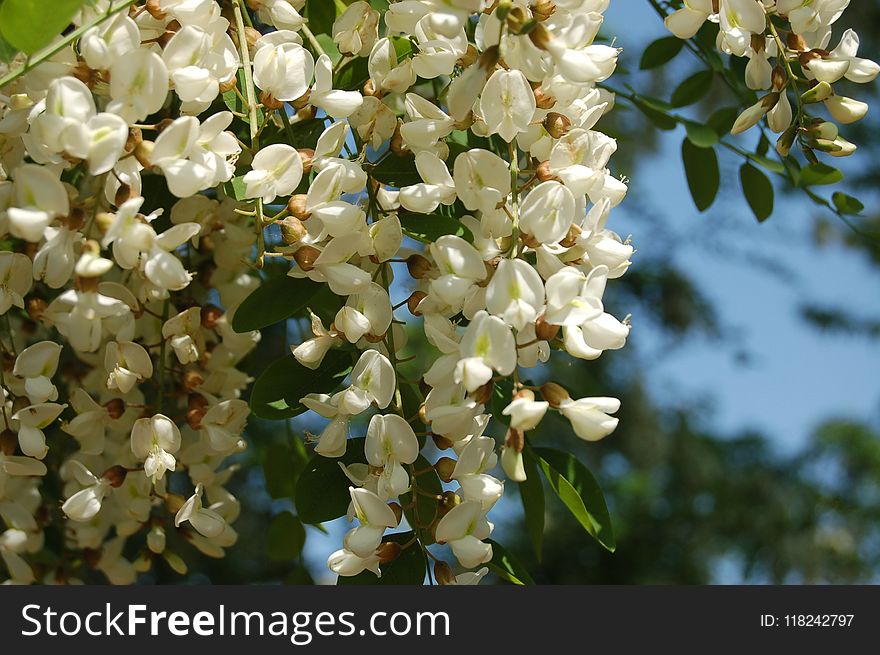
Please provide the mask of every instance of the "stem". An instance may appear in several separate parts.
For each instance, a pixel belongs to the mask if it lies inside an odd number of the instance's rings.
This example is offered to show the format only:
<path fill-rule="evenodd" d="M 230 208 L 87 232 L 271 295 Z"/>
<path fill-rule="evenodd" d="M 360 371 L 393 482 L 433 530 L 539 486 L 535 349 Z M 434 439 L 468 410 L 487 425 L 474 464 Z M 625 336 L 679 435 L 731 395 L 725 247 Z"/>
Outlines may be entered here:
<path fill-rule="evenodd" d="M 167 339 L 163 338 L 160 347 L 158 373 L 157 383 L 158 383 L 157 413 L 162 413 L 164 398 L 164 382 L 165 364 L 167 348 Z M 160 329 L 168 321 L 170 300 L 166 299 L 163 305 L 162 322 Z"/>
<path fill-rule="evenodd" d="M 0 89 L 49 59 L 82 36 L 86 32 L 104 22 L 112 16 L 126 9 L 138 0 L 123 0 L 122 4 L 110 9 L 93 20 L 79 27 L 57 43 L 49 46 L 35 55 L 28 58 L 23 66 L 15 71 L 11 71 L 0 79 Z"/>
<path fill-rule="evenodd" d="M 767 23 L 769 30 L 777 46 L 777 62 L 781 60 L 788 75 L 790 83 L 794 91 L 797 105 L 797 122 L 799 125 L 803 122 L 804 110 L 804 105 L 802 101 L 797 82 L 798 78 L 794 73 L 787 55 L 787 48 L 778 33 L 776 26 L 774 25 L 770 16 L 767 16 Z"/>
<path fill-rule="evenodd" d="M 319 56 L 326 55 L 326 53 L 320 43 L 315 36 L 311 31 L 307 25 L 303 25 L 301 30 L 305 35 L 307 39 L 312 46 L 316 51 Z"/>

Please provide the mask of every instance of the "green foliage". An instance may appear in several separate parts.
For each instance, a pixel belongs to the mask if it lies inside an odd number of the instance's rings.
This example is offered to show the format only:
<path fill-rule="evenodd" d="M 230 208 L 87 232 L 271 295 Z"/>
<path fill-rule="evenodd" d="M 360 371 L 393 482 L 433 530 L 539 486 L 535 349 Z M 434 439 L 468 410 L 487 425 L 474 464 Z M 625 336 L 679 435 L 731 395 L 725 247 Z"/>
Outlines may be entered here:
<path fill-rule="evenodd" d="M 473 234 L 457 219 L 437 213 L 431 214 L 419 214 L 411 212 L 402 211 L 398 215 L 402 227 L 407 235 L 420 241 L 434 241 L 441 236 L 450 234 L 464 238 L 469 241 L 473 241 Z"/>
<path fill-rule="evenodd" d="M 740 178 L 744 194 L 748 203 L 759 222 L 767 220 L 772 214 L 774 206 L 774 189 L 771 181 L 765 174 L 753 165 L 746 163 L 740 169 Z"/>
<path fill-rule="evenodd" d="M 603 494 L 594 477 L 580 461 L 572 454 L 549 448 L 533 448 L 538 463 L 553 490 L 584 529 L 609 551 L 615 551 L 616 544 L 610 517 Z"/>
<path fill-rule="evenodd" d="M 534 581 L 525 566 L 518 560 L 506 549 L 494 540 L 489 539 L 485 541 L 491 544 L 493 549 L 493 555 L 492 560 L 486 564 L 490 570 L 501 578 L 516 585 L 535 585 Z"/>
<path fill-rule="evenodd" d="M 308 461 L 308 455 L 300 439 L 291 439 L 289 443 L 282 443 L 270 444 L 266 449 L 263 459 L 263 468 L 267 492 L 274 499 L 293 498 L 299 473 L 304 469 Z"/>
<path fill-rule="evenodd" d="M 436 497 L 443 492 L 442 483 L 437 473 L 427 460 L 421 454 L 416 460 L 413 467 L 419 474 L 412 481 L 423 493 L 415 494 L 415 499 L 413 492 L 402 495 L 400 499 L 402 506 L 407 507 L 415 500 L 415 505 L 411 508 L 405 509 L 405 515 L 409 523 L 417 532 L 421 541 L 426 546 L 434 543 L 433 532 L 429 527 L 437 516 L 439 506 Z M 433 497 L 425 494 L 433 494 Z"/>
<path fill-rule="evenodd" d="M 47 46 L 70 25 L 72 19 L 85 3 L 85 0 L 51 0 L 51 11 L 44 0 L 5 0 L 0 7 L 0 32 L 7 43 L 26 54 L 32 54 Z"/>
<path fill-rule="evenodd" d="M 839 213 L 847 215 L 856 215 L 861 213 L 865 208 L 864 204 L 857 199 L 843 192 L 835 192 L 832 197 L 832 200 Z"/>
<path fill-rule="evenodd" d="M 714 148 L 704 148 L 696 146 L 690 139 L 685 139 L 682 145 L 682 156 L 690 192 L 697 208 L 702 212 L 706 211 L 714 202 L 720 187 L 720 172 L 717 155 Z"/>
<path fill-rule="evenodd" d="M 325 285 L 314 282 L 307 278 L 293 278 L 287 275 L 282 275 L 261 282 L 260 286 L 246 298 L 236 311 L 232 323 L 233 330 L 240 333 L 263 329 L 292 317 L 304 315 L 306 309 L 313 298 Z"/>
<path fill-rule="evenodd" d="M 671 101 L 672 107 L 683 107 L 694 104 L 707 95 L 711 88 L 714 77 L 713 72 L 704 70 L 697 73 L 683 81 L 675 90 L 672 95 Z"/>
<path fill-rule="evenodd" d="M 364 452 L 365 438 L 348 440 L 346 452 L 342 457 L 337 459 L 314 455 L 298 478 L 295 494 L 295 504 L 298 515 L 303 522 L 315 524 L 333 520 L 345 515 L 351 499 L 349 489 L 352 484 L 340 467 L 340 464 L 348 465 L 366 462 Z"/>
<path fill-rule="evenodd" d="M 640 70 L 648 70 L 658 68 L 669 62 L 680 53 L 684 45 L 683 41 L 674 36 L 668 36 L 656 40 L 650 44 L 644 51 L 640 61 Z"/>
<path fill-rule="evenodd" d="M 304 368 L 291 354 L 271 363 L 255 381 L 251 390 L 250 407 L 254 414 L 261 418 L 276 420 L 292 418 L 306 411 L 305 407 L 300 404 L 299 400 L 309 393 L 328 393 L 340 385 L 351 366 L 351 357 L 347 351 L 331 350 L 326 355 L 320 367 L 315 370 Z"/>
<path fill-rule="evenodd" d="M 282 562 L 293 560 L 301 553 L 305 543 L 306 535 L 304 526 L 291 512 L 282 512 L 273 519 L 268 528 L 266 539 L 267 554 L 270 560 Z"/>
<path fill-rule="evenodd" d="M 524 518 L 526 529 L 529 535 L 536 557 L 540 561 L 542 557 L 545 525 L 545 497 L 543 484 L 535 457 L 527 450 L 522 453 L 524 468 L 527 477 L 526 481 L 519 483 L 518 486 L 524 511 Z"/>
<path fill-rule="evenodd" d="M 332 34 L 332 26 L 338 15 L 338 8 L 337 3 L 332 0 L 307 0 L 306 5 L 306 16 L 308 20 L 309 29 L 315 34 Z"/>
<path fill-rule="evenodd" d="M 822 163 L 814 163 L 802 169 L 800 173 L 800 184 L 805 187 L 814 186 L 832 185 L 842 181 L 844 177 L 841 171 L 829 165 Z"/>

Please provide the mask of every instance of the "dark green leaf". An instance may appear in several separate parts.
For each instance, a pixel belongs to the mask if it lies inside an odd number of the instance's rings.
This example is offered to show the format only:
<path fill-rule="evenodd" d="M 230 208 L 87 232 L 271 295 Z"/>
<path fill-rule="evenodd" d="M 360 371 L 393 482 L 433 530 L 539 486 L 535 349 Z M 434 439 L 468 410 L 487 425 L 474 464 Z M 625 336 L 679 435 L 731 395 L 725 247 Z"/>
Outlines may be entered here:
<path fill-rule="evenodd" d="M 527 570 L 513 555 L 502 546 L 493 540 L 485 540 L 492 545 L 493 551 L 493 557 L 491 561 L 487 563 L 487 567 L 494 573 L 503 579 L 517 585 L 534 585 L 534 582 Z"/>
<path fill-rule="evenodd" d="M 239 201 L 246 199 L 246 187 L 243 176 L 235 176 L 223 184 L 224 193 L 229 197 Z"/>
<path fill-rule="evenodd" d="M 310 393 L 328 393 L 338 387 L 351 367 L 351 357 L 347 351 L 331 350 L 326 355 L 320 367 L 316 370 L 310 370 L 298 363 L 293 355 L 288 355 L 272 363 L 259 376 L 251 389 L 250 407 L 256 416 L 267 419 L 276 420 L 291 418 L 305 412 L 306 408 L 299 403 L 300 399 Z"/>
<path fill-rule="evenodd" d="M 402 551 L 397 559 L 380 567 L 382 574 L 380 578 L 373 573 L 366 570 L 357 576 L 347 577 L 338 576 L 337 585 L 378 585 L 382 586 L 393 585 L 420 585 L 424 583 L 427 570 L 427 562 L 425 556 L 417 543 L 412 543 Z M 394 542 L 404 545 L 411 541 L 413 537 L 412 531 L 390 535 L 383 540 L 387 542 Z"/>
<path fill-rule="evenodd" d="M 734 125 L 736 120 L 740 113 L 739 109 L 735 107 L 728 107 L 717 110 L 708 120 L 707 124 L 719 134 L 728 134 Z"/>
<path fill-rule="evenodd" d="M 864 204 L 856 198 L 842 192 L 835 192 L 832 197 L 832 200 L 838 212 L 842 214 L 856 215 L 861 213 L 864 209 Z"/>
<path fill-rule="evenodd" d="M 263 462 L 263 468 L 267 492 L 273 499 L 290 498 L 294 497 L 298 474 L 304 467 L 308 459 L 301 441 L 297 439 L 288 444 L 277 443 L 269 445 L 266 450 Z"/>
<path fill-rule="evenodd" d="M 392 153 L 380 161 L 377 165 L 372 168 L 371 174 L 378 181 L 391 186 L 399 188 L 421 183 L 422 179 L 416 168 L 414 155 L 410 154 L 399 156 Z"/>
<path fill-rule="evenodd" d="M 364 448 L 365 438 L 349 439 L 345 455 L 337 459 L 315 455 L 300 475 L 296 486 L 295 499 L 296 510 L 301 522 L 315 524 L 336 519 L 346 514 L 351 499 L 349 489 L 352 484 L 340 467 L 340 463 L 347 465 L 365 462 Z"/>
<path fill-rule="evenodd" d="M 52 0 L 50 9 L 45 0 L 5 0 L 0 7 L 0 31 L 10 45 L 27 54 L 32 54 L 48 45 L 68 27 L 77 11 L 83 6 L 85 0 Z"/>
<path fill-rule="evenodd" d="M 545 521 L 545 506 L 544 487 L 537 463 L 533 455 L 528 451 L 522 452 L 524 468 L 527 479 L 518 485 L 523 506 L 525 524 L 538 560 L 542 559 L 542 551 Z"/>
<path fill-rule="evenodd" d="M 305 542 L 306 535 L 304 526 L 294 515 L 288 512 L 283 512 L 272 519 L 266 534 L 266 545 L 268 559 L 275 561 L 289 561 L 298 557 L 301 552 Z"/>
<path fill-rule="evenodd" d="M 694 122 L 686 122 L 685 125 L 688 139 L 696 146 L 702 148 L 710 148 L 717 144 L 720 140 L 719 134 L 710 126 Z"/>
<path fill-rule="evenodd" d="M 675 129 L 678 123 L 676 119 L 668 115 L 665 111 L 640 100 L 635 100 L 634 104 L 657 128 L 668 131 Z"/>
<path fill-rule="evenodd" d="M 534 453 L 538 458 L 538 462 L 552 488 L 584 529 L 608 550 L 613 552 L 616 547 L 615 539 L 607 506 L 601 489 L 593 476 L 581 462 L 571 454 L 548 448 L 535 448 Z"/>
<path fill-rule="evenodd" d="M 809 186 L 830 185 L 835 184 L 843 180 L 844 176 L 841 171 L 833 167 L 823 163 L 816 163 L 808 166 L 802 169 L 800 180 L 801 186 Z"/>
<path fill-rule="evenodd" d="M 711 88 L 714 76 L 711 71 L 705 70 L 699 72 L 683 81 L 675 90 L 672 95 L 671 101 L 672 107 L 684 107 L 695 103 L 707 95 Z"/>
<path fill-rule="evenodd" d="M 676 37 L 670 36 L 653 41 L 644 51 L 640 61 L 640 69 L 647 70 L 659 67 L 667 63 L 675 57 L 682 49 L 684 42 Z"/>
<path fill-rule="evenodd" d="M 314 585 L 314 581 L 305 566 L 298 566 L 289 573 L 282 579 L 282 583 L 286 585 Z"/>
<path fill-rule="evenodd" d="M 333 22 L 337 19 L 337 10 L 336 3 L 332 0 L 307 0 L 306 5 L 306 14 L 310 31 L 315 35 L 322 34 L 331 34 Z"/>
<path fill-rule="evenodd" d="M 409 212 L 402 212 L 398 215 L 402 227 L 410 236 L 421 241 L 435 241 L 441 236 L 450 234 L 464 238 L 469 241 L 474 240 L 471 232 L 459 221 L 454 218 L 435 214 L 426 215 Z"/>
<path fill-rule="evenodd" d="M 743 190 L 748 203 L 759 222 L 765 221 L 772 215 L 774 206 L 774 189 L 771 181 L 762 171 L 750 164 L 746 163 L 740 169 L 740 178 Z"/>
<path fill-rule="evenodd" d="M 7 64 L 11 63 L 17 54 L 18 50 L 14 47 L 0 34 L 0 62 Z"/>
<path fill-rule="evenodd" d="M 293 278 L 287 275 L 283 275 L 262 282 L 243 302 L 235 312 L 231 325 L 235 331 L 241 333 L 262 329 L 295 316 L 304 315 L 311 300 L 325 285 L 314 282 L 307 278 Z"/>
<path fill-rule="evenodd" d="M 785 173 L 785 166 L 779 161 L 755 154 L 749 154 L 748 156 L 751 161 L 758 164 L 769 171 L 781 175 Z"/>
<path fill-rule="evenodd" d="M 340 68 L 335 80 L 334 88 L 351 91 L 360 90 L 369 79 L 368 62 L 368 58 L 359 57 L 350 60 Z"/>
<path fill-rule="evenodd" d="M 682 157 L 691 194 L 699 211 L 704 212 L 713 204 L 720 187 L 720 173 L 718 161 L 714 148 L 700 148 L 693 144 L 689 139 L 685 139 L 682 146 Z"/>

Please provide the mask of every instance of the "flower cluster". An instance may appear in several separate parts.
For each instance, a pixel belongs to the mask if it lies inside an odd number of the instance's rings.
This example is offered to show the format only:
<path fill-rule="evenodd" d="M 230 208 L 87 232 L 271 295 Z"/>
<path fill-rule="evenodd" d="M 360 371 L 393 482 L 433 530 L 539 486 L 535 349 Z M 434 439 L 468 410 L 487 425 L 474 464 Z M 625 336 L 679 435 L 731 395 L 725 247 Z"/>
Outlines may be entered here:
<path fill-rule="evenodd" d="M 241 61 L 217 2 L 162 0 L 142 6 L 105 0 L 87 4 L 74 21 L 84 29 L 75 44 L 61 36 L 37 66 L 15 61 L 22 71 L 0 90 L 0 313 L 2 364 L 0 395 L 0 554 L 11 582 L 74 582 L 98 570 L 112 583 L 129 583 L 161 559 L 181 573 L 187 568 L 178 551 L 184 540 L 210 557 L 220 557 L 238 538 L 232 526 L 240 504 L 224 487 L 234 470 L 225 460 L 247 447 L 241 435 L 250 409 L 241 397 L 250 380 L 238 364 L 258 343 L 260 333 L 237 334 L 230 325 L 234 310 L 259 282 L 250 272 L 255 233 L 253 219 L 236 213 L 240 205 L 217 188 L 232 177 L 242 147 L 227 129 L 234 116 L 226 110 L 197 118 L 234 79 Z M 146 187 L 157 180 L 174 196 L 166 213 Z M 32 558 L 50 540 L 66 556 Z"/>
<path fill-rule="evenodd" d="M 497 464 L 511 481 L 525 481 L 527 436 L 551 410 L 566 418 L 579 438 L 594 442 L 614 432 L 619 401 L 606 397 L 573 398 L 556 383 L 531 384 L 555 350 L 586 361 L 626 344 L 630 324 L 604 311 L 606 283 L 625 274 L 635 249 L 606 225 L 628 188 L 608 167 L 617 143 L 595 127 L 615 101 L 600 85 L 615 71 L 619 49 L 595 42 L 610 0 L 425 0 L 393 2 L 382 13 L 363 1 L 347 3 L 322 41 L 310 29 L 304 0 L 97 0 L 76 17 L 78 39 L 61 36 L 49 56 L 26 62 L 0 91 L 0 266 L 3 428 L 0 444 L 0 552 L 13 582 L 78 580 L 86 563 L 115 583 L 128 583 L 160 557 L 179 572 L 186 567 L 176 548 L 184 540 L 212 558 L 234 543 L 239 502 L 224 488 L 235 468 L 226 459 L 246 448 L 242 435 L 250 408 L 242 398 L 250 380 L 240 365 L 261 335 L 231 328 L 237 309 L 260 284 L 264 262 L 289 266 L 289 276 L 325 289 L 334 300 L 331 314 L 310 313 L 312 337 L 292 347 L 294 359 L 319 378 L 330 360 L 351 359 L 350 371 L 331 371 L 336 387 L 300 398 L 300 403 L 326 422 L 319 435 L 308 435 L 318 457 L 338 459 L 350 485 L 349 520 L 358 519 L 327 563 L 340 577 L 381 571 L 409 548 L 421 548 L 443 584 L 476 584 L 493 558 L 489 513 L 504 491 Z M 31 563 L 51 528 L 75 557 Z M 433 360 L 410 362 L 407 323 L 417 326 Z M 49 475 L 62 490 L 62 527 L 42 482 Z M 405 544 L 385 535 L 406 525 L 413 535 Z M 418 381 L 402 378 L 401 365 L 419 366 Z M 461 571 L 432 550 L 446 544 Z M 300 144 L 317 123 L 313 148 Z M 409 176 L 391 180 L 394 168 L 410 169 Z M 503 447 L 490 435 L 500 423 Z M 166 211 L 156 196 L 173 195 Z M 438 485 L 422 485 L 427 470 Z M 351 438 L 365 424 L 364 439 Z"/>
<path fill-rule="evenodd" d="M 777 143 L 777 152 L 786 157 L 797 140 L 808 159 L 815 164 L 817 151 L 841 158 L 853 154 L 857 146 L 840 136 L 838 124 L 847 125 L 863 119 L 869 109 L 866 103 L 837 93 L 833 85 L 845 79 L 860 84 L 871 83 L 880 72 L 880 64 L 858 56 L 859 38 L 853 29 L 846 30 L 832 50 L 832 27 L 849 5 L 849 0 L 686 0 L 683 7 L 666 17 L 666 27 L 680 39 L 692 38 L 708 19 L 719 24 L 717 47 L 722 53 L 749 59 L 745 69 L 745 82 L 749 89 L 767 93 L 739 116 L 731 131 L 736 134 L 746 131 L 765 118 L 770 129 L 781 135 Z M 823 103 L 831 121 L 811 114 L 811 107 Z"/>

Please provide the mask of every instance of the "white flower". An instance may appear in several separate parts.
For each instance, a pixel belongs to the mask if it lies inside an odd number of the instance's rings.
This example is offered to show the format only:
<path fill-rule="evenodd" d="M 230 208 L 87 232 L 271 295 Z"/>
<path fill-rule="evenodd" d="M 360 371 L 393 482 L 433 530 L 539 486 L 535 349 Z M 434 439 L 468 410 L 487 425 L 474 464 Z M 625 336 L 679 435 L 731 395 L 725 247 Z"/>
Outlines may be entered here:
<path fill-rule="evenodd" d="M 57 371 L 62 345 L 51 341 L 41 341 L 22 350 L 17 356 L 13 369 L 13 375 L 19 378 L 24 378 L 26 394 L 31 403 L 37 404 L 57 400 L 58 392 L 51 379 Z"/>
<path fill-rule="evenodd" d="M 460 351 L 461 360 L 455 365 L 454 382 L 463 384 L 469 392 L 473 392 L 491 379 L 493 370 L 504 376 L 511 374 L 516 366 L 516 344 L 509 327 L 500 319 L 481 310 L 476 315 L 467 328 L 461 340 Z"/>
<path fill-rule="evenodd" d="M 20 308 L 24 308 L 24 297 L 30 289 L 32 284 L 32 265 L 30 259 L 25 254 L 0 251 L 0 314 L 5 314 L 13 305 Z"/>
<path fill-rule="evenodd" d="M 419 444 L 411 427 L 401 416 L 393 415 L 373 415 L 368 427 L 365 446 L 366 459 L 371 466 L 383 469 L 378 485 L 378 494 L 380 498 L 396 497 L 408 490 L 410 485 L 408 474 L 401 464 L 412 464 L 418 456 Z"/>
<path fill-rule="evenodd" d="M 461 452 L 452 473 L 451 478 L 456 480 L 460 484 L 462 497 L 467 501 L 473 501 L 481 504 L 483 511 L 487 511 L 502 497 L 504 486 L 502 482 L 487 473 L 496 467 L 498 458 L 494 451 L 495 447 L 495 440 L 489 437 L 479 436 L 470 440 Z"/>
<path fill-rule="evenodd" d="M 504 259 L 499 262 L 497 269 L 486 290 L 486 307 L 490 313 L 501 318 L 517 330 L 522 330 L 526 324 L 534 323 L 544 305 L 544 284 L 536 270 L 527 261 L 520 259 Z"/>
<path fill-rule="evenodd" d="M 436 538 L 439 543 L 448 543 L 461 565 L 467 568 L 472 568 L 491 560 L 493 555 L 492 546 L 482 541 L 487 538 L 491 532 L 492 526 L 487 520 L 481 504 L 477 502 L 467 501 L 455 507 L 442 518 L 436 528 Z"/>
<path fill-rule="evenodd" d="M 282 101 L 293 101 L 304 95 L 309 89 L 315 69 L 315 63 L 311 54 L 297 42 L 275 43 L 269 40 L 270 34 L 257 41 L 253 64 L 255 85 L 275 99 Z"/>
<path fill-rule="evenodd" d="M 542 244 L 554 244 L 566 237 L 575 220 L 576 202 L 573 194 L 566 186 L 554 181 L 549 181 L 540 184 L 533 188 L 523 201 L 520 207 L 520 227 L 524 232 L 533 236 Z"/>
<path fill-rule="evenodd" d="M 100 512 L 104 498 L 109 492 L 111 487 L 109 479 L 97 477 L 79 461 L 73 460 L 68 464 L 74 478 L 84 488 L 72 495 L 63 503 L 61 508 L 67 517 L 74 521 L 83 522 L 89 521 Z"/>
<path fill-rule="evenodd" d="M 309 96 L 309 104 L 322 110 L 329 116 L 336 119 L 346 118 L 356 111 L 361 105 L 363 101 L 362 95 L 356 91 L 335 90 L 332 86 L 333 80 L 332 62 L 327 54 L 322 54 L 315 65 L 315 81 Z"/>
<path fill-rule="evenodd" d="M 140 460 L 144 460 L 144 473 L 155 483 L 163 478 L 166 471 L 174 471 L 176 466 L 174 455 L 179 449 L 181 444 L 181 437 L 179 429 L 171 419 L 161 414 L 157 414 L 149 418 L 143 418 L 136 420 L 131 431 L 131 449 L 134 456 Z"/>
<path fill-rule="evenodd" d="M 375 350 L 367 350 L 362 353 L 351 374 L 351 385 L 346 389 L 338 393 L 336 403 L 342 413 L 349 415 L 356 415 L 367 409 L 371 404 L 375 404 L 379 409 L 384 409 L 390 404 L 396 388 L 396 377 L 394 369 L 387 357 Z"/>
<path fill-rule="evenodd" d="M 676 36 L 681 39 L 689 39 L 694 36 L 713 13 L 712 0 L 685 0 L 683 8 L 675 11 L 666 17 L 665 22 L 666 27 Z"/>
<path fill-rule="evenodd" d="M 536 102 L 534 94 L 524 74 L 518 70 L 496 70 L 486 83 L 480 102 L 480 114 L 488 126 L 490 134 L 499 134 L 505 141 L 510 142 L 519 134 L 525 132 L 529 126 L 536 109 Z"/>
<path fill-rule="evenodd" d="M 11 416 L 12 421 L 19 423 L 18 430 L 18 439 L 22 452 L 26 455 L 42 460 L 48 452 L 48 448 L 43 430 L 54 422 L 67 405 L 62 405 L 54 403 L 41 403 L 30 405 L 18 411 Z"/>
<path fill-rule="evenodd" d="M 260 150 L 255 156 L 251 165 L 251 169 L 244 177 L 246 188 L 246 198 L 262 198 L 264 203 L 270 203 L 278 196 L 290 196 L 299 185 L 302 178 L 303 170 L 302 160 L 297 150 L 291 146 L 284 144 L 272 144 Z"/>
<path fill-rule="evenodd" d="M 33 164 L 24 164 L 15 169 L 12 204 L 6 211 L 9 222 L 9 230 L 12 235 L 30 242 L 40 242 L 46 228 L 54 218 L 68 215 L 70 209 L 69 198 L 58 176 L 45 167 Z"/>
<path fill-rule="evenodd" d="M 435 154 L 429 151 L 422 151 L 417 154 L 415 161 L 417 170 L 425 183 L 409 186 L 401 189 L 399 196 L 400 205 L 411 211 L 425 214 L 433 212 L 441 204 L 448 206 L 454 204 L 457 196 L 454 182 L 444 162 Z"/>
<path fill-rule="evenodd" d="M 201 499 L 203 488 L 200 483 L 196 488 L 195 492 L 180 508 L 174 518 L 175 527 L 179 527 L 184 522 L 188 521 L 197 532 L 208 539 L 219 537 L 227 528 L 227 523 L 219 513 L 212 509 L 203 507 Z"/>
<path fill-rule="evenodd" d="M 158 111 L 164 104 L 169 90 L 169 76 L 167 67 L 160 56 L 148 48 L 141 47 L 114 61 L 110 68 L 110 93 L 111 101 L 107 106 L 107 110 L 118 115 L 128 122 L 137 122 Z"/>
<path fill-rule="evenodd" d="M 201 310 L 197 307 L 192 307 L 167 320 L 162 327 L 162 337 L 169 340 L 172 348 L 180 363 L 185 365 L 198 361 L 200 355 L 199 344 L 199 330 L 201 326 Z"/>
<path fill-rule="evenodd" d="M 583 398 L 575 401 L 569 398 L 560 403 L 559 410 L 570 422 L 577 436 L 588 441 L 597 441 L 612 433 L 617 427 L 619 419 L 609 416 L 620 409 L 620 401 L 613 398 Z"/>
<path fill-rule="evenodd" d="M 121 393 L 126 394 L 137 384 L 151 377 L 153 373 L 153 365 L 150 356 L 144 348 L 138 344 L 128 341 L 110 341 L 106 346 L 104 362 L 104 368 L 109 373 L 106 385 L 108 389 L 118 389 Z"/>
<path fill-rule="evenodd" d="M 527 389 L 518 393 L 516 397 L 508 404 L 502 412 L 503 415 L 510 416 L 510 427 L 517 430 L 526 431 L 535 428 L 540 422 L 544 416 L 550 404 L 545 401 L 536 401 L 533 393 Z"/>
<path fill-rule="evenodd" d="M 378 38 L 378 25 L 380 16 L 379 12 L 372 8 L 369 3 L 362 0 L 359 0 L 350 4 L 344 12 L 334 22 L 332 26 L 332 37 L 342 55 L 364 57 L 368 56 Z"/>

